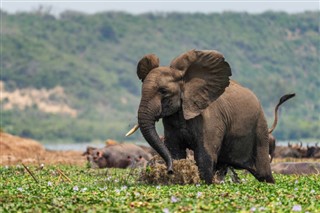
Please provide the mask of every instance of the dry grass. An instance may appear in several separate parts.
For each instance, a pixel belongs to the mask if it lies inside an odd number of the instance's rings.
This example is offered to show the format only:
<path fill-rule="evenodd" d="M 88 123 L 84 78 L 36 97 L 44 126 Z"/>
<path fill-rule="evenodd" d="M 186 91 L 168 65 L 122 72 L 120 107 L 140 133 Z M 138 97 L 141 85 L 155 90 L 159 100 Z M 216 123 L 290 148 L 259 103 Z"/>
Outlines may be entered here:
<path fill-rule="evenodd" d="M 199 178 L 198 168 L 195 163 L 195 161 L 191 159 L 187 159 L 175 160 L 173 162 L 173 166 L 174 174 L 170 175 L 167 174 L 167 169 L 164 161 L 159 155 L 155 155 L 148 163 L 146 170 L 141 173 L 140 180 L 141 181 L 148 184 L 155 184 L 165 185 L 178 184 L 182 185 L 189 184 L 195 184 L 200 182 L 200 176 Z"/>

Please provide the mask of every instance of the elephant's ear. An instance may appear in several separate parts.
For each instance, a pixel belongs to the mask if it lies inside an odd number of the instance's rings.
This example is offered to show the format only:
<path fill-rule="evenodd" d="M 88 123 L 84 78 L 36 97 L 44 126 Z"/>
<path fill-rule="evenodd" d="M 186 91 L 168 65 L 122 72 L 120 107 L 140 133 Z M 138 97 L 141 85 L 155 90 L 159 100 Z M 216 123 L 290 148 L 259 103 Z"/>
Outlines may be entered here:
<path fill-rule="evenodd" d="M 184 85 L 182 99 L 182 106 L 185 119 L 190 119 L 196 117 L 225 91 L 225 89 L 229 84 L 229 76 L 231 76 L 231 69 L 229 65 L 225 60 L 222 54 L 216 51 L 201 51 L 191 50 L 176 58 L 171 64 L 172 68 L 180 70 L 185 73 L 183 75 Z"/>
<path fill-rule="evenodd" d="M 137 66 L 137 74 L 139 79 L 143 82 L 145 78 L 152 69 L 159 67 L 159 58 L 154 54 L 147 54 L 149 55 L 145 55 L 139 62 Z"/>

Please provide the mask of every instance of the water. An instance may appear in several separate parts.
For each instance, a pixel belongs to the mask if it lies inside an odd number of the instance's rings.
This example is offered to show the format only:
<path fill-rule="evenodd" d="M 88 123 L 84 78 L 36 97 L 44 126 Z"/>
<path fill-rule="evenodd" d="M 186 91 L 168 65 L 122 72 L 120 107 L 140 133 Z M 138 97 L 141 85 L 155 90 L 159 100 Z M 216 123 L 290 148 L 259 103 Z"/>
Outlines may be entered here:
<path fill-rule="evenodd" d="M 92 143 L 93 142 L 89 143 L 68 143 L 62 144 L 60 143 L 56 144 L 52 143 L 48 144 L 44 144 L 45 148 L 49 150 L 59 150 L 64 151 L 68 150 L 85 151 L 87 147 L 87 146 L 98 147 L 96 148 L 101 148 L 105 146 L 105 144 L 104 142 L 96 143 L 98 142 Z M 278 146 L 287 146 L 288 144 L 288 142 L 293 145 L 294 144 L 298 144 L 301 142 L 300 141 L 277 141 L 276 144 Z M 315 140 L 308 142 L 302 141 L 302 146 L 306 147 L 307 145 L 310 146 L 314 145 L 320 140 Z M 135 144 L 148 146 L 148 145 L 145 141 L 145 143 L 138 141 L 140 142 L 129 142 L 131 143 L 135 143 Z M 318 146 L 320 146 L 320 142 L 319 141 Z"/>
<path fill-rule="evenodd" d="M 93 143 L 71 143 L 67 144 L 44 144 L 45 148 L 49 150 L 56 150 L 65 151 L 70 150 L 81 151 L 85 151 L 87 147 L 87 146 L 91 146 L 99 148 L 102 147 L 104 147 L 104 143 L 99 144 Z"/>
<path fill-rule="evenodd" d="M 320 144 L 319 140 L 305 141 L 300 140 L 298 141 L 276 141 L 276 145 L 279 146 L 288 146 L 288 143 L 292 144 L 290 145 L 294 145 L 296 144 L 300 145 L 301 142 L 303 147 L 310 146 L 314 146 L 317 142 L 319 147 L 320 145 Z"/>
<path fill-rule="evenodd" d="M 103 142 L 96 142 L 94 143 L 90 142 L 92 143 L 63 143 L 65 144 L 59 143 L 52 143 L 44 144 L 45 148 L 49 150 L 53 150 L 58 151 L 58 150 L 63 151 L 71 150 L 80 151 L 85 151 L 87 147 L 87 146 L 98 147 L 96 148 L 101 148 L 105 146 L 105 143 Z M 138 145 L 142 145 L 149 146 L 147 143 L 139 142 L 135 142 L 131 141 L 127 143 L 133 143 Z"/>

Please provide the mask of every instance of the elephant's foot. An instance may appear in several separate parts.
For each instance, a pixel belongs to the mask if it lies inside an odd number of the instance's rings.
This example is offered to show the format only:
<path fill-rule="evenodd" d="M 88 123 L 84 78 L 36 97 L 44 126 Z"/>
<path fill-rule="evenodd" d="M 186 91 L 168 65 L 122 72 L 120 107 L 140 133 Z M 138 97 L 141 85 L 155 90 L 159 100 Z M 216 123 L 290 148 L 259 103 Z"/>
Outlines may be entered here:
<path fill-rule="evenodd" d="M 265 182 L 274 184 L 275 182 L 275 181 L 271 173 L 269 174 L 264 174 L 264 175 L 256 173 L 252 173 L 256 178 L 259 182 Z"/>
<path fill-rule="evenodd" d="M 205 181 L 205 183 L 209 185 L 213 183 L 212 180 L 213 182 L 213 175 L 206 175 L 202 177 L 202 175 L 200 175 L 200 178 Z"/>
<path fill-rule="evenodd" d="M 213 166 L 214 164 L 212 160 L 209 156 L 210 155 L 203 154 L 205 155 L 196 154 L 195 157 L 196 163 L 198 167 L 199 173 L 201 180 L 204 180 L 206 184 L 212 184 L 213 177 L 214 171 L 215 166 Z"/>
<path fill-rule="evenodd" d="M 261 181 L 259 180 L 261 182 L 265 182 L 274 184 L 275 182 L 275 181 L 272 175 L 271 175 L 264 177 Z"/>

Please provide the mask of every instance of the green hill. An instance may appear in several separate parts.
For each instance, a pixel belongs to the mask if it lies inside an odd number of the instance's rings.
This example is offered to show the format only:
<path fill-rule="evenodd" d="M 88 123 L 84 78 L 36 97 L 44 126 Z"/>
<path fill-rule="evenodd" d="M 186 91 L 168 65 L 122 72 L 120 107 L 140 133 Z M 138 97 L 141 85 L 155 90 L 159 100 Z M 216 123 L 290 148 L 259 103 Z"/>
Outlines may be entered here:
<path fill-rule="evenodd" d="M 139 102 L 141 83 L 136 76 L 136 65 L 142 56 L 148 53 L 154 53 L 159 56 L 161 65 L 167 65 L 175 57 L 181 53 L 191 49 L 215 49 L 223 53 L 233 69 L 233 78 L 254 91 L 261 100 L 270 125 L 273 119 L 273 109 L 280 97 L 285 93 L 294 92 L 298 95 L 282 107 L 278 126 L 274 133 L 280 139 L 320 138 L 319 121 L 320 104 L 319 55 L 319 12 L 309 12 L 294 14 L 268 12 L 261 14 L 233 13 L 229 12 L 208 14 L 163 13 L 134 15 L 117 12 L 109 12 L 90 15 L 72 11 L 67 11 L 56 17 L 45 12 L 41 12 L 9 14 L 1 10 L 2 27 L 1 32 L 1 74 L 2 88 L 9 96 L 1 100 L 1 128 L 9 133 L 41 140 L 73 140 L 79 142 L 111 138 L 124 141 L 124 134 L 136 121 L 136 114 Z M 11 96 L 20 101 L 24 98 L 15 97 L 17 93 L 26 99 L 24 103 L 12 104 Z M 136 134 L 132 139 L 142 139 L 141 134 Z"/>

